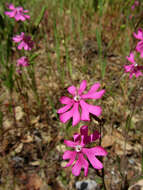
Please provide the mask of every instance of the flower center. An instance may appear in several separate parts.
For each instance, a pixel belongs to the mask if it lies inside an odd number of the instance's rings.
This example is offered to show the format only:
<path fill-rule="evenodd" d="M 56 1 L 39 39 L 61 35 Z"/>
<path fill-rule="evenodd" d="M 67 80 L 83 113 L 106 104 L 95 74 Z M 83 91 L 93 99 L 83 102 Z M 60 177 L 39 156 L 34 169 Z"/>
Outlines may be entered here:
<path fill-rule="evenodd" d="M 18 14 L 19 14 L 23 13 L 22 9 L 19 7 L 16 8 Z"/>
<path fill-rule="evenodd" d="M 133 66 L 137 67 L 139 65 L 137 63 Z"/>
<path fill-rule="evenodd" d="M 77 96 L 74 96 L 74 100 L 77 102 L 80 101 L 81 97 L 79 95 L 75 95 Z"/>
<path fill-rule="evenodd" d="M 78 144 L 75 148 L 76 152 L 80 152 L 82 149 L 83 148 L 79 145 Z"/>

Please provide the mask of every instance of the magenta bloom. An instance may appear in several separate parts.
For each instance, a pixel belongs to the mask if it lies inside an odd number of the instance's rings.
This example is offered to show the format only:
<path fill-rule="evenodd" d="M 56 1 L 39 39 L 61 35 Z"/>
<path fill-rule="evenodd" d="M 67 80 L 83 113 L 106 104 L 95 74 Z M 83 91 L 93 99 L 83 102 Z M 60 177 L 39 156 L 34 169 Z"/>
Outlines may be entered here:
<path fill-rule="evenodd" d="M 80 127 L 80 134 L 76 133 L 74 135 L 74 140 L 76 141 L 80 141 L 82 136 L 84 136 L 83 140 L 82 138 L 84 144 L 87 144 L 93 142 L 101 137 L 101 136 L 98 131 L 94 131 L 94 133 L 90 135 L 88 135 L 88 126 L 84 125 L 85 126 Z"/>
<path fill-rule="evenodd" d="M 11 19 L 12 17 L 15 18 L 16 21 L 20 21 L 18 20 L 25 21 L 26 19 L 30 19 L 30 16 L 24 13 L 28 13 L 30 11 L 26 10 L 25 10 L 21 7 L 14 7 L 14 5 L 13 4 L 9 4 L 9 7 L 7 7 L 11 10 L 10 11 L 6 11 L 5 14 L 9 16 Z"/>
<path fill-rule="evenodd" d="M 138 33 L 136 34 L 137 33 L 133 33 L 134 37 L 139 40 L 141 40 L 137 43 L 136 50 L 138 52 L 139 52 L 141 57 L 143 58 L 143 31 L 140 27 L 140 29 L 138 29 Z"/>
<path fill-rule="evenodd" d="M 21 74 L 22 72 L 22 67 L 24 67 L 29 66 L 29 62 L 27 57 L 24 56 L 22 57 L 17 60 L 17 65 L 16 63 L 17 68 L 17 70 L 16 68 L 17 73 Z"/>
<path fill-rule="evenodd" d="M 16 66 L 24 67 L 29 66 L 28 59 L 27 57 L 23 56 L 17 60 L 17 62 Z"/>
<path fill-rule="evenodd" d="M 86 156 L 90 162 L 92 166 L 96 169 L 102 169 L 103 167 L 102 163 L 95 157 L 98 156 L 106 156 L 107 154 L 106 150 L 100 146 L 98 146 L 91 148 L 85 148 L 86 144 L 91 142 L 100 137 L 98 135 L 95 139 L 91 139 L 89 140 L 87 132 L 88 132 L 88 127 L 86 126 L 84 126 L 80 128 L 83 128 L 82 133 L 78 134 L 79 135 L 74 135 L 74 141 L 65 140 L 64 143 L 69 147 L 74 148 L 74 151 L 72 151 L 68 150 L 64 152 L 63 159 L 65 160 L 69 159 L 69 161 L 66 165 L 65 167 L 68 167 L 72 165 L 72 174 L 76 176 L 79 176 L 81 169 L 82 168 L 84 168 L 84 175 L 87 176 L 88 172 L 89 163 L 88 162 L 85 158 L 84 156 Z M 97 133 L 96 131 L 92 136 Z M 81 139 L 78 138 L 80 137 Z"/>
<path fill-rule="evenodd" d="M 10 11 L 6 11 L 5 14 L 9 16 L 11 19 L 12 17 L 15 18 L 16 21 L 20 21 L 18 20 L 25 21 L 26 19 L 30 19 L 30 16 L 24 13 L 28 13 L 30 11 L 26 10 L 25 10 L 21 7 L 14 7 L 14 5 L 13 4 L 9 4 L 9 7 L 7 7 L 11 10 Z"/>
<path fill-rule="evenodd" d="M 12 38 L 15 43 L 19 43 L 18 48 L 20 51 L 23 47 L 24 49 L 25 50 L 30 50 L 34 47 L 34 43 L 31 39 L 31 37 L 24 34 L 24 32 L 20 32 L 22 33 L 19 35 L 17 35 Z"/>
<path fill-rule="evenodd" d="M 86 80 L 83 80 L 78 90 L 75 86 L 71 86 L 68 88 L 68 92 L 73 96 L 73 98 L 65 97 L 66 96 L 61 97 L 60 102 L 63 104 L 65 104 L 65 106 L 59 109 L 58 112 L 60 114 L 60 118 L 61 122 L 66 123 L 70 118 L 74 118 L 73 119 L 72 125 L 74 126 L 80 122 L 80 120 L 86 121 L 90 121 L 89 113 L 90 115 L 90 113 L 97 116 L 100 116 L 102 111 L 100 106 L 91 105 L 85 102 L 86 99 L 100 99 L 103 95 L 105 92 L 105 90 L 97 91 L 99 89 L 100 85 L 99 83 L 95 83 L 90 89 L 88 92 L 88 93 L 83 94 L 83 92 L 86 88 Z M 79 107 L 81 108 L 79 112 Z"/>
<path fill-rule="evenodd" d="M 137 66 L 139 65 L 135 62 L 134 57 L 134 56 L 133 52 L 131 52 L 129 58 L 128 56 L 126 57 L 128 61 L 132 63 L 131 65 L 126 65 L 124 66 L 125 72 L 129 72 L 130 73 L 129 78 L 131 79 L 133 76 L 134 74 L 136 77 L 137 78 L 142 75 L 141 69 L 142 70 L 143 70 L 143 66 Z"/>
<path fill-rule="evenodd" d="M 136 0 L 132 6 L 131 7 L 132 10 L 134 10 L 136 6 L 137 7 L 139 5 L 139 1 Z"/>

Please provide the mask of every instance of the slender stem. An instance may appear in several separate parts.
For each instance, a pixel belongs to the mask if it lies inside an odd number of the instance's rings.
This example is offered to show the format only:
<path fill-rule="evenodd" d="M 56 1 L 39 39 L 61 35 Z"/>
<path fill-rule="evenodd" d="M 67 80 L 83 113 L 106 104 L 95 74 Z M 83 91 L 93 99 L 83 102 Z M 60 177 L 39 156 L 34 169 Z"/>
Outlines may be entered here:
<path fill-rule="evenodd" d="M 139 86 L 141 85 L 142 81 L 141 79 L 140 83 L 136 86 L 137 91 L 136 89 L 137 93 L 136 91 L 136 97 L 134 102 L 133 107 L 129 116 L 129 120 L 127 121 L 128 123 L 127 122 L 127 128 L 125 125 L 125 130 L 124 139 L 125 137 L 124 146 L 123 157 L 122 162 L 123 164 L 127 163 L 125 162 L 126 156 L 126 147 L 128 139 L 128 131 L 129 133 L 130 126 L 128 126 L 128 124 L 130 125 L 131 123 L 131 121 L 136 110 L 137 104 L 137 98 L 139 94 Z M 122 189 L 125 189 L 126 185 L 125 182 L 126 184 L 126 179 L 127 175 L 125 169 L 124 170 L 122 176 L 123 174 L 123 178 Z M 122 168 L 126 168 L 127 170 L 127 166 L 125 167 L 123 166 Z"/>
<path fill-rule="evenodd" d="M 103 132 L 102 128 L 104 127 L 105 120 L 103 118 L 101 119 L 93 115 L 92 116 L 95 120 L 99 122 L 99 132 L 101 136 L 99 140 L 99 146 L 101 146 L 102 142 L 102 130 Z M 100 176 L 101 176 L 102 180 L 102 184 L 104 188 L 104 190 L 106 190 L 105 180 L 104 177 L 105 175 L 104 168 L 102 168 Z M 100 161 L 103 162 L 103 158 L 101 158 Z"/>
<path fill-rule="evenodd" d="M 26 114 L 26 123 L 28 127 L 30 124 L 29 110 L 28 109 L 26 103 L 27 103 L 25 99 L 25 97 L 22 91 L 22 88 L 21 88 L 19 83 L 17 79 L 16 81 L 18 90 L 20 94 L 24 107 L 24 111 Z"/>
<path fill-rule="evenodd" d="M 15 104 L 13 98 L 11 90 L 10 92 L 10 101 L 12 108 L 13 114 L 14 124 L 17 129 L 16 115 L 15 108 Z"/>

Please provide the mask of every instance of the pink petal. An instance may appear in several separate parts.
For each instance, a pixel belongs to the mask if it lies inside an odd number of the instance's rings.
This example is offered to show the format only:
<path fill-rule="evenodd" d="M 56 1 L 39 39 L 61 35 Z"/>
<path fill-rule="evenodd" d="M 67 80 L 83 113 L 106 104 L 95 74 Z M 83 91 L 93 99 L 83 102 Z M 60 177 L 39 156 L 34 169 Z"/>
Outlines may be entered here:
<path fill-rule="evenodd" d="M 64 96 L 60 98 L 60 102 L 63 104 L 67 104 L 71 103 L 72 99 L 68 97 Z"/>
<path fill-rule="evenodd" d="M 136 64 L 135 60 L 134 59 L 134 53 L 132 51 L 129 56 L 126 56 L 126 59 L 130 62 Z"/>
<path fill-rule="evenodd" d="M 63 113 L 67 111 L 72 107 L 73 103 L 71 103 L 67 105 L 59 109 L 58 109 L 57 113 L 59 114 Z"/>
<path fill-rule="evenodd" d="M 96 106 L 92 105 L 86 103 L 86 102 L 82 100 L 81 99 L 80 104 L 82 110 L 81 115 L 81 120 L 85 121 L 89 121 L 90 120 L 89 115 L 89 113 L 92 113 L 93 115 L 100 116 L 101 115 L 101 111 L 102 111 L 100 106 Z"/>
<path fill-rule="evenodd" d="M 23 56 L 17 60 L 17 66 L 28 66 L 29 64 L 28 65 L 28 61 L 27 57 Z"/>
<path fill-rule="evenodd" d="M 101 135 L 100 135 L 98 131 L 94 131 L 93 134 L 92 133 L 89 137 L 88 134 L 88 126 L 82 126 L 80 129 L 80 134 L 84 136 L 83 142 L 85 143 L 83 144 L 87 144 L 95 141 L 100 138 Z"/>
<path fill-rule="evenodd" d="M 10 12 L 6 11 L 5 10 L 5 15 L 7 15 L 11 18 L 15 16 L 15 12 L 13 11 Z"/>
<path fill-rule="evenodd" d="M 65 167 L 67 167 L 71 166 L 74 161 L 76 157 L 76 153 L 77 155 L 76 151 L 71 151 L 67 150 L 69 151 L 65 151 L 63 155 L 63 160 L 65 160 L 70 159 L 68 163 L 67 163 Z"/>
<path fill-rule="evenodd" d="M 12 38 L 14 42 L 18 43 L 19 42 L 23 39 L 23 34 L 22 33 L 19 35 L 17 35 Z"/>
<path fill-rule="evenodd" d="M 78 176 L 79 176 L 81 169 L 82 168 L 84 168 L 84 175 L 87 176 L 88 172 L 88 167 L 89 165 L 87 161 L 82 154 L 83 153 L 79 153 L 78 155 L 78 159 L 72 168 L 72 171 L 73 175 Z"/>
<path fill-rule="evenodd" d="M 23 42 L 19 43 L 18 48 L 20 51 L 23 47 L 24 49 L 25 44 L 26 43 Z"/>
<path fill-rule="evenodd" d="M 134 33 L 133 34 L 136 39 L 143 40 L 143 31 L 140 27 L 140 30 L 139 28 L 137 33 L 138 34 Z"/>
<path fill-rule="evenodd" d="M 89 93 L 90 93 L 94 92 L 98 90 L 100 86 L 100 83 L 96 83 L 94 84 L 93 84 L 88 92 Z"/>
<path fill-rule="evenodd" d="M 131 8 L 133 11 L 135 9 L 135 5 L 132 5 Z"/>
<path fill-rule="evenodd" d="M 125 72 L 131 72 L 134 67 L 134 64 L 130 64 L 132 65 L 125 65 L 124 68 Z"/>
<path fill-rule="evenodd" d="M 88 136 L 88 126 L 85 126 L 85 125 L 81 127 L 80 130 L 80 134 L 86 136 Z"/>
<path fill-rule="evenodd" d="M 130 80 L 133 76 L 133 72 L 131 72 L 129 76 Z"/>
<path fill-rule="evenodd" d="M 24 21 L 27 19 L 22 15 L 20 15 L 19 18 L 19 20 Z"/>
<path fill-rule="evenodd" d="M 92 114 L 97 116 L 97 117 L 101 115 L 102 110 L 100 106 L 96 106 L 88 104 L 86 105 L 88 105 L 88 109 L 91 114 L 92 112 Z"/>
<path fill-rule="evenodd" d="M 28 15 L 24 15 L 24 16 L 26 19 L 30 19 L 30 16 Z"/>
<path fill-rule="evenodd" d="M 139 5 L 139 1 L 137 0 L 133 3 L 137 6 Z"/>
<path fill-rule="evenodd" d="M 135 74 L 136 78 L 138 78 L 138 77 L 143 75 L 141 71 L 137 71 Z"/>
<path fill-rule="evenodd" d="M 80 140 L 80 134 L 76 133 L 73 135 L 74 141 L 75 142 L 79 142 Z"/>
<path fill-rule="evenodd" d="M 83 148 L 82 151 L 88 158 L 92 166 L 96 169 L 102 169 L 103 167 L 102 163 L 95 157 L 95 152 L 94 148 L 89 149 L 87 148 Z"/>
<path fill-rule="evenodd" d="M 78 94 L 81 95 L 86 88 L 87 84 L 86 80 L 83 80 L 80 85 L 79 89 L 78 90 Z"/>
<path fill-rule="evenodd" d="M 81 111 L 81 120 L 86 121 L 90 121 L 89 115 L 89 111 L 87 107 L 88 107 L 84 101 L 82 100 L 80 101 Z"/>
<path fill-rule="evenodd" d="M 73 121 L 72 124 L 73 126 L 77 124 L 80 120 L 80 114 L 78 109 L 79 103 L 74 103 L 73 108 L 71 110 L 60 115 L 60 118 L 61 122 L 66 123 L 69 119 L 73 117 Z"/>
<path fill-rule="evenodd" d="M 79 144 L 76 142 L 75 142 L 68 140 L 64 140 L 64 144 L 65 144 L 69 147 L 74 147 Z"/>
<path fill-rule="evenodd" d="M 71 110 L 60 115 L 60 120 L 62 123 L 66 123 L 71 117 L 72 119 L 73 113 L 73 107 Z"/>
<path fill-rule="evenodd" d="M 90 143 L 90 136 L 87 136 L 81 135 L 81 139 L 80 146 L 84 147 L 86 144 Z"/>
<path fill-rule="evenodd" d="M 88 136 L 88 126 L 83 126 L 80 128 L 81 142 L 81 146 L 83 146 L 91 142 L 91 138 L 92 137 Z"/>
<path fill-rule="evenodd" d="M 141 52 L 140 53 L 140 57 L 143 58 L 143 51 Z"/>
<path fill-rule="evenodd" d="M 107 152 L 104 148 L 100 146 L 95 146 L 97 147 L 90 148 L 90 151 L 96 156 L 107 156 Z M 89 150 L 89 149 L 88 148 L 88 150 Z"/>
<path fill-rule="evenodd" d="M 79 107 L 79 103 L 74 103 L 73 112 L 73 120 L 72 125 L 74 126 L 78 124 L 80 120 L 80 113 L 78 109 Z"/>
<path fill-rule="evenodd" d="M 67 89 L 68 91 L 68 92 L 74 96 L 75 94 L 76 96 L 76 87 L 75 86 L 71 86 Z"/>
<path fill-rule="evenodd" d="M 25 50 L 31 50 L 31 49 L 28 45 L 27 43 L 23 42 L 24 51 Z"/>
<path fill-rule="evenodd" d="M 22 20 L 21 19 L 21 15 L 20 14 L 16 14 L 14 18 L 16 19 L 16 21 Z"/>
<path fill-rule="evenodd" d="M 138 42 L 136 47 L 136 51 L 141 52 L 143 51 L 143 40 L 139 42 Z"/>
<path fill-rule="evenodd" d="M 103 95 L 105 92 L 105 90 L 101 90 L 101 91 L 89 93 L 88 91 L 88 93 L 81 96 L 83 99 L 100 99 Z"/>
<path fill-rule="evenodd" d="M 15 8 L 13 4 L 9 4 L 9 8 L 10 10 L 14 10 Z"/>
<path fill-rule="evenodd" d="M 91 142 L 93 142 L 100 138 L 101 136 L 99 132 L 98 131 L 94 131 L 93 134 L 90 135 L 91 139 Z"/>

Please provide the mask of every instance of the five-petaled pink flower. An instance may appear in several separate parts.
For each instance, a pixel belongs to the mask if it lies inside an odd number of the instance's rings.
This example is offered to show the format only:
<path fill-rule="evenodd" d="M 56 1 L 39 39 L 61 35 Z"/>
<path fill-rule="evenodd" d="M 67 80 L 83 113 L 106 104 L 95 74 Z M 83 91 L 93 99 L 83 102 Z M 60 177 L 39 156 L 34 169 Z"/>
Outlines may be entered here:
<path fill-rule="evenodd" d="M 130 73 L 129 78 L 131 79 L 133 76 L 134 74 L 136 77 L 136 78 L 142 75 L 143 75 L 141 71 L 142 69 L 143 71 L 143 66 L 137 66 L 139 65 L 135 62 L 134 57 L 134 55 L 132 51 L 129 56 L 128 58 L 128 56 L 126 57 L 128 61 L 132 63 L 131 65 L 126 65 L 124 66 L 125 72 L 129 72 Z"/>
<path fill-rule="evenodd" d="M 23 33 L 22 31 L 20 35 L 17 35 L 12 38 L 15 43 L 19 43 L 18 48 L 20 51 L 23 47 L 24 49 L 25 50 L 30 50 L 34 47 L 34 43 L 31 38 L 30 36 L 25 35 L 24 31 Z"/>
<path fill-rule="evenodd" d="M 137 43 L 136 50 L 138 52 L 139 52 L 141 57 L 143 58 L 143 31 L 140 27 L 140 30 L 139 28 L 137 34 L 135 33 L 133 33 L 134 37 L 139 40 L 141 40 Z"/>
<path fill-rule="evenodd" d="M 102 111 L 100 106 L 97 106 L 89 104 L 84 101 L 87 99 L 100 99 L 103 95 L 105 92 L 105 90 L 101 90 L 97 92 L 98 88 L 99 90 L 100 85 L 99 83 L 95 83 L 90 89 L 88 92 L 88 93 L 83 94 L 83 92 L 86 88 L 87 85 L 86 80 L 83 80 L 80 85 L 79 89 L 74 86 L 70 86 L 68 89 L 68 91 L 73 97 L 74 98 L 70 98 L 65 96 L 61 97 L 60 102 L 63 104 L 65 104 L 65 106 L 59 109 L 58 112 L 60 114 L 60 118 L 61 122 L 65 123 L 71 118 L 73 118 L 72 125 L 74 126 L 80 122 L 80 120 L 86 121 L 90 121 L 89 113 L 90 115 L 90 113 L 96 116 L 100 116 Z M 79 110 L 79 105 L 81 108 L 80 112 Z"/>
<path fill-rule="evenodd" d="M 82 126 L 86 129 L 85 130 L 83 129 L 82 133 L 81 133 L 77 135 L 77 134 L 73 136 L 74 140 L 75 141 L 65 140 L 64 143 L 69 147 L 74 148 L 74 151 L 68 150 L 64 152 L 63 159 L 65 160 L 69 159 L 69 161 L 66 165 L 65 167 L 68 167 L 72 165 L 72 174 L 76 176 L 79 176 L 81 169 L 82 168 L 84 168 L 84 175 L 87 176 L 88 172 L 89 163 L 88 162 L 85 158 L 85 156 L 87 157 L 91 164 L 95 169 L 101 169 L 103 168 L 103 164 L 95 157 L 98 156 L 106 156 L 107 154 L 106 150 L 100 146 L 98 146 L 91 148 L 85 148 L 86 144 L 94 141 L 98 138 L 99 138 L 98 134 L 94 139 L 90 138 L 90 140 L 86 138 L 88 137 L 87 133 L 88 127 L 86 126 Z M 93 134 L 92 134 L 93 136 L 95 135 Z M 96 132 L 95 133 L 96 135 Z"/>
<path fill-rule="evenodd" d="M 16 21 L 20 21 L 18 20 L 25 21 L 26 19 L 30 19 L 30 16 L 25 13 L 28 13 L 30 11 L 26 10 L 25 10 L 21 7 L 14 7 L 14 5 L 13 4 L 9 4 L 8 9 L 9 7 L 10 11 L 6 11 L 5 14 L 9 16 L 11 19 L 12 17 L 15 18 Z"/>
<path fill-rule="evenodd" d="M 23 56 L 17 60 L 17 62 L 16 66 L 24 67 L 29 66 L 28 58 L 24 56 Z"/>

